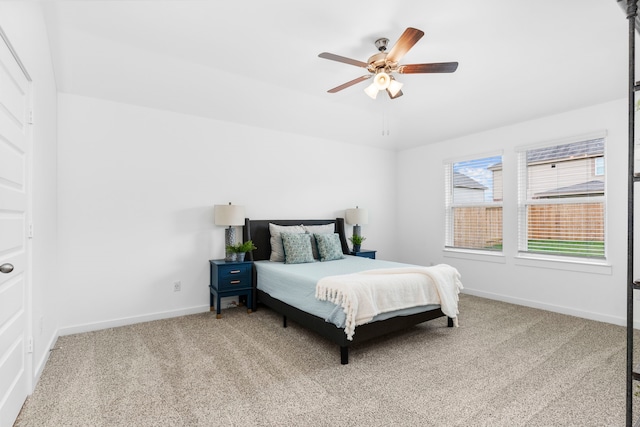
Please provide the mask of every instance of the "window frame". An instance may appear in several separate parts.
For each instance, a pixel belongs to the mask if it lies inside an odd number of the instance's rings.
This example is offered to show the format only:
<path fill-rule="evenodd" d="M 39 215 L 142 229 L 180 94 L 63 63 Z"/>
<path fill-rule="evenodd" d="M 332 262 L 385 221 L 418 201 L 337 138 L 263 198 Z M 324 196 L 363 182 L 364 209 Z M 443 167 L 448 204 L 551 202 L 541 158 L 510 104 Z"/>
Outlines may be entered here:
<path fill-rule="evenodd" d="M 607 217 L 608 213 L 607 188 L 608 181 L 607 172 L 607 135 L 605 131 L 596 133 L 516 147 L 517 159 L 518 189 L 517 214 L 517 258 L 524 260 L 537 260 L 582 265 L 608 265 L 608 258 L 609 238 Z M 528 151 L 547 147 L 558 146 L 598 139 L 602 139 L 604 143 L 602 161 L 602 174 L 597 174 L 598 163 L 594 161 L 593 170 L 594 176 L 604 177 L 604 194 L 597 196 L 565 197 L 541 199 L 527 198 L 527 189 L 529 184 L 527 155 Z M 604 252 L 602 256 L 581 256 L 557 253 L 547 253 L 528 250 L 528 207 L 538 205 L 559 205 L 580 204 L 583 203 L 602 203 L 603 211 Z"/>
<path fill-rule="evenodd" d="M 501 262 L 504 254 L 504 187 L 502 190 L 502 197 L 499 201 L 481 202 L 454 202 L 454 164 L 475 160 L 480 160 L 493 157 L 500 157 L 502 164 L 504 161 L 504 154 L 502 150 L 466 156 L 462 156 L 444 160 L 443 164 L 444 170 L 445 192 L 444 202 L 445 214 L 445 232 L 443 250 L 450 256 L 460 256 L 464 257 L 471 256 L 493 262 Z M 454 226 L 454 209 L 463 207 L 484 207 L 486 208 L 497 207 L 501 209 L 502 218 L 500 230 L 502 245 L 501 249 L 491 249 L 462 247 L 453 245 L 453 241 L 455 233 Z"/>

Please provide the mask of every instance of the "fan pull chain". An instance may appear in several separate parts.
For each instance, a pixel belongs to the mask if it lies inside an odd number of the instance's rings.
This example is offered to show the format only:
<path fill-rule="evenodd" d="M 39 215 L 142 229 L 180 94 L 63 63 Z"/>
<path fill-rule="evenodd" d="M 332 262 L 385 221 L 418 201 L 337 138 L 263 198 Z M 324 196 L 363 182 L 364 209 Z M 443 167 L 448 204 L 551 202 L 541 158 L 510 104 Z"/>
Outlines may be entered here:
<path fill-rule="evenodd" d="M 383 113 L 382 122 L 382 129 L 381 134 L 384 138 L 385 134 L 387 136 L 389 136 L 390 133 L 388 124 L 388 120 L 386 114 L 387 113 Z M 386 129 L 386 134 L 385 131 L 385 127 Z M 386 127 L 385 125 L 386 123 Z"/>

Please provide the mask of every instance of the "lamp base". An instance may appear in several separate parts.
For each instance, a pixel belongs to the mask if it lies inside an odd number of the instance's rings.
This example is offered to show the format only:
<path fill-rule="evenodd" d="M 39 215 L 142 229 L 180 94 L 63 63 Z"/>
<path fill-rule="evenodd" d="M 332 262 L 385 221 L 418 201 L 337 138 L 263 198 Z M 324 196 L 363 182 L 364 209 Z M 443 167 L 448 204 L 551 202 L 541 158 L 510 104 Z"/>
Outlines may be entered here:
<path fill-rule="evenodd" d="M 356 225 L 353 226 L 353 236 L 361 236 L 361 226 L 356 224 Z"/>
<path fill-rule="evenodd" d="M 236 254 L 232 252 L 227 251 L 226 248 L 231 245 L 235 244 L 235 228 L 229 226 L 225 231 L 225 261 L 230 262 L 236 260 Z"/>

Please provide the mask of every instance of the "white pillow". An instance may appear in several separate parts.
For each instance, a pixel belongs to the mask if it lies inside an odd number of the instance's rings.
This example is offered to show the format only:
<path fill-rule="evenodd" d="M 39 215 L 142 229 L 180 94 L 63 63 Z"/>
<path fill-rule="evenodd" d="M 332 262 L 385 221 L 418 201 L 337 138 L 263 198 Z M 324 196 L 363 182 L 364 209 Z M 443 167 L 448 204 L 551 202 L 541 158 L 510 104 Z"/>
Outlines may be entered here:
<path fill-rule="evenodd" d="M 297 233 L 301 234 L 306 233 L 302 225 L 290 226 L 283 226 L 270 223 L 269 224 L 271 250 L 270 261 L 279 262 L 285 262 L 285 255 L 282 241 L 281 232 L 292 233 Z"/>
<path fill-rule="evenodd" d="M 315 237 L 312 235 L 317 234 L 333 234 L 335 231 L 335 226 L 334 222 L 329 224 L 321 225 L 303 225 L 304 230 L 311 235 L 311 242 L 313 257 L 315 259 L 320 259 L 320 258 Z"/>

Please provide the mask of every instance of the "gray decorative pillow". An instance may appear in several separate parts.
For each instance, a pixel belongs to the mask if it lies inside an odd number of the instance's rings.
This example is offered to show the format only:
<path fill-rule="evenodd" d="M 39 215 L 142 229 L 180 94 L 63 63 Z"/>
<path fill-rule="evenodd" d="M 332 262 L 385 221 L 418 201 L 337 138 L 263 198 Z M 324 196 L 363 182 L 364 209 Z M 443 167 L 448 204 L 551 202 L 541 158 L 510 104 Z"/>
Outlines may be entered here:
<path fill-rule="evenodd" d="M 271 250 L 270 261 L 277 262 L 281 262 L 285 261 L 285 256 L 282 241 L 281 234 L 282 232 L 297 233 L 305 233 L 304 229 L 301 225 L 291 226 L 282 226 L 271 223 L 269 223 L 270 238 Z"/>
<path fill-rule="evenodd" d="M 343 259 L 344 257 L 340 240 L 338 234 L 334 233 L 332 234 L 314 234 L 318 248 L 319 255 L 321 261 L 328 261 L 332 260 Z"/>
<path fill-rule="evenodd" d="M 312 241 L 312 250 L 314 259 L 320 259 L 315 238 L 312 234 L 333 234 L 335 231 L 335 224 L 333 223 L 323 225 L 303 225 L 304 231 L 312 235 L 311 237 Z"/>
<path fill-rule="evenodd" d="M 291 264 L 314 262 L 311 246 L 311 235 L 304 233 L 289 233 L 283 232 L 281 235 L 285 256 L 285 264 Z"/>

